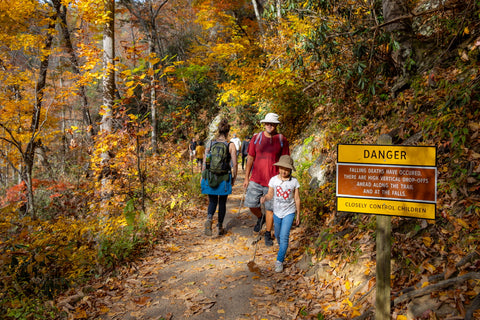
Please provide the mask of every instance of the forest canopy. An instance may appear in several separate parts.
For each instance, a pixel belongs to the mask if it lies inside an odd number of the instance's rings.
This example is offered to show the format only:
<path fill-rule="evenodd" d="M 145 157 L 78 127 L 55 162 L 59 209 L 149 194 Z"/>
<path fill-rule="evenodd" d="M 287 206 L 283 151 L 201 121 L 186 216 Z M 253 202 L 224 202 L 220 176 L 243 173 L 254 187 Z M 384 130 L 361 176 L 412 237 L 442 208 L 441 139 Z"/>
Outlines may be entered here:
<path fill-rule="evenodd" d="M 137 255 L 160 238 L 166 224 L 199 201 L 199 175 L 190 170 L 186 150 L 189 139 L 207 140 L 210 125 L 219 114 L 228 116 L 238 136 L 247 137 L 260 130 L 259 121 L 268 111 L 280 114 L 283 134 L 297 146 L 322 132 L 321 145 L 310 152 L 315 159 L 321 158 L 329 181 L 321 187 L 303 190 L 308 223 L 314 236 L 321 222 L 331 222 L 335 213 L 335 146 L 339 143 L 374 143 L 379 134 L 391 134 L 394 144 L 435 145 L 438 151 L 438 216 L 454 229 L 478 224 L 478 198 L 480 171 L 479 112 L 480 4 L 477 0 L 318 0 L 43 0 L 0 0 L 0 176 L 1 190 L 0 241 L 1 313 L 19 319 L 29 306 L 41 306 L 37 314 L 48 313 L 49 308 L 40 302 L 96 274 L 102 274 Z M 301 164 L 304 185 L 310 185 L 309 169 L 313 161 Z M 464 255 L 479 248 L 471 240 L 466 240 Z"/>

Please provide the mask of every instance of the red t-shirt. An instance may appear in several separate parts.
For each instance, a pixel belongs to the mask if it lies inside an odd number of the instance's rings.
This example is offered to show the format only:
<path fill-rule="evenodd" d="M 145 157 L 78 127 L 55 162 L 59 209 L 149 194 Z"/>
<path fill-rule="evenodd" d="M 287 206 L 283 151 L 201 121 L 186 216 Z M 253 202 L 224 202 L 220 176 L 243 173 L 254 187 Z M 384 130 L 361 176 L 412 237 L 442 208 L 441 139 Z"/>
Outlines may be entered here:
<path fill-rule="evenodd" d="M 269 139 L 262 131 L 251 138 L 248 150 L 248 155 L 252 156 L 254 159 L 250 180 L 255 182 L 263 186 L 268 186 L 269 180 L 278 173 L 278 167 L 272 164 L 277 163 L 281 155 L 290 155 L 288 140 L 282 135 L 277 133 Z"/>

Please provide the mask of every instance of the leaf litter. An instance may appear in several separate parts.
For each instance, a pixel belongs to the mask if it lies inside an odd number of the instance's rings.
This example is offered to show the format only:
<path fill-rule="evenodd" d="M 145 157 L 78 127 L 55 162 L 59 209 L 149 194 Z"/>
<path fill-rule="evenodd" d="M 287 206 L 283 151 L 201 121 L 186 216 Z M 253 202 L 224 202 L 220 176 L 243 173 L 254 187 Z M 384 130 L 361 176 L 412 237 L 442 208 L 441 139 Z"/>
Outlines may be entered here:
<path fill-rule="evenodd" d="M 272 271 L 278 246 L 266 247 L 259 241 L 255 261 L 259 272 L 249 270 L 256 237 L 251 231 L 255 220 L 246 209 L 235 212 L 227 211 L 226 223 L 231 219 L 237 220 L 223 237 L 206 237 L 203 233 L 204 212 L 184 216 L 176 222 L 182 224 L 152 250 L 149 255 L 136 262 L 119 268 L 113 276 L 97 279 L 83 288 L 68 292 L 56 302 L 72 319 L 123 319 L 129 317 L 140 319 L 254 319 L 316 319 L 322 315 L 324 319 L 341 318 L 353 319 L 370 311 L 375 303 L 375 251 L 374 238 L 359 234 L 354 235 L 360 244 L 362 253 L 355 264 L 337 255 L 327 255 L 321 258 L 306 252 L 304 241 L 305 228 L 301 227 L 293 228 L 284 272 L 278 274 Z M 437 227 L 444 238 L 434 238 L 426 233 L 415 246 L 419 256 L 424 258 L 417 265 L 412 257 L 411 264 L 424 270 L 425 278 L 421 281 L 392 264 L 392 281 L 402 288 L 429 289 L 429 277 L 439 266 L 427 250 L 437 250 L 441 252 L 453 231 Z M 465 297 L 473 297 L 480 293 L 478 279 L 459 283 L 455 290 L 444 290 L 440 293 L 432 293 L 432 298 L 438 297 L 442 305 L 453 305 L 454 309 L 465 310 Z M 443 278 L 448 279 L 458 275 L 458 259 L 443 267 Z M 404 250 L 407 257 L 411 249 L 408 235 L 394 234 L 400 240 L 396 245 L 398 251 Z M 464 221 L 452 216 L 451 221 L 456 233 L 466 228 Z M 478 270 L 479 262 L 478 257 L 473 257 L 462 273 Z M 401 320 L 407 312 L 406 307 L 394 309 L 394 315 Z M 460 256 L 464 254 L 462 250 L 451 245 L 448 252 L 456 252 Z M 343 245 L 350 246 L 347 234 Z M 392 297 L 400 295 L 392 288 Z M 230 206 L 235 208 L 236 204 L 232 199 Z M 424 223 L 420 227 L 424 229 L 429 225 Z"/>

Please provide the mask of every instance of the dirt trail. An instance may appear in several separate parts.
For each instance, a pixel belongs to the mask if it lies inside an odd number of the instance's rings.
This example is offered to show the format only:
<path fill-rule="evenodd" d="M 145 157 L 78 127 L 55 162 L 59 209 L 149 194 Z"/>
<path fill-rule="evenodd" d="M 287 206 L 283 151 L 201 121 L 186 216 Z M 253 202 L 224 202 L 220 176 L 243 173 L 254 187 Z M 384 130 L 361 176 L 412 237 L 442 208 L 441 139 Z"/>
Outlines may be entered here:
<path fill-rule="evenodd" d="M 297 294 L 290 288 L 284 274 L 292 272 L 296 267 L 287 260 L 285 273 L 274 273 L 273 268 L 278 248 L 276 241 L 273 247 L 266 247 L 262 238 L 259 242 L 255 262 L 261 270 L 261 274 L 251 273 L 246 264 L 253 258 L 254 248 L 254 241 L 257 237 L 253 230 L 256 219 L 246 207 L 238 211 L 243 193 L 243 173 L 241 173 L 227 204 L 227 213 L 224 224 L 227 230 L 227 235 L 217 237 L 216 226 L 217 213 L 214 218 L 213 237 L 205 237 L 203 224 L 206 218 L 206 207 L 198 208 L 198 213 L 194 216 L 185 218 L 183 222 L 176 226 L 175 234 L 165 243 L 157 246 L 154 251 L 121 277 L 113 279 L 100 289 L 105 291 L 101 301 L 95 300 L 98 307 L 106 309 L 101 319 L 276 319 L 294 319 L 299 311 L 293 304 Z M 291 247 L 295 247 L 295 234 L 301 231 L 297 229 L 292 232 L 292 242 Z"/>

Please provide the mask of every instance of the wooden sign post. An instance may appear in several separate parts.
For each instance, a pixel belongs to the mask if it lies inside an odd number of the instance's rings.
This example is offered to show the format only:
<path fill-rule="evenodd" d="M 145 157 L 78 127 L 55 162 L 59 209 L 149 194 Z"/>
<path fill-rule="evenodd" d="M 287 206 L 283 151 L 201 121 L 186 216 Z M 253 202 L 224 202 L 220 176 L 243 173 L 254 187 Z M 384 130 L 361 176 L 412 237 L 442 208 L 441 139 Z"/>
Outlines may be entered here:
<path fill-rule="evenodd" d="M 391 304 L 390 300 L 391 294 L 390 276 L 391 270 L 391 264 L 390 260 L 391 254 L 391 217 L 380 215 L 376 217 L 376 267 L 376 305 L 375 320 L 390 320 L 391 308 Z M 392 138 L 388 135 L 382 135 L 377 139 L 377 144 L 384 145 L 392 145 Z"/>
<path fill-rule="evenodd" d="M 377 145 L 338 145 L 336 196 L 337 211 L 358 213 L 377 214 L 376 241 L 376 320 L 390 320 L 391 306 L 391 289 L 390 280 L 391 266 L 390 262 L 391 254 L 391 216 L 399 216 L 429 219 L 435 219 L 436 205 L 436 183 L 437 176 L 435 147 L 409 146 L 392 146 L 392 138 L 388 135 L 381 135 L 377 141 Z"/>

